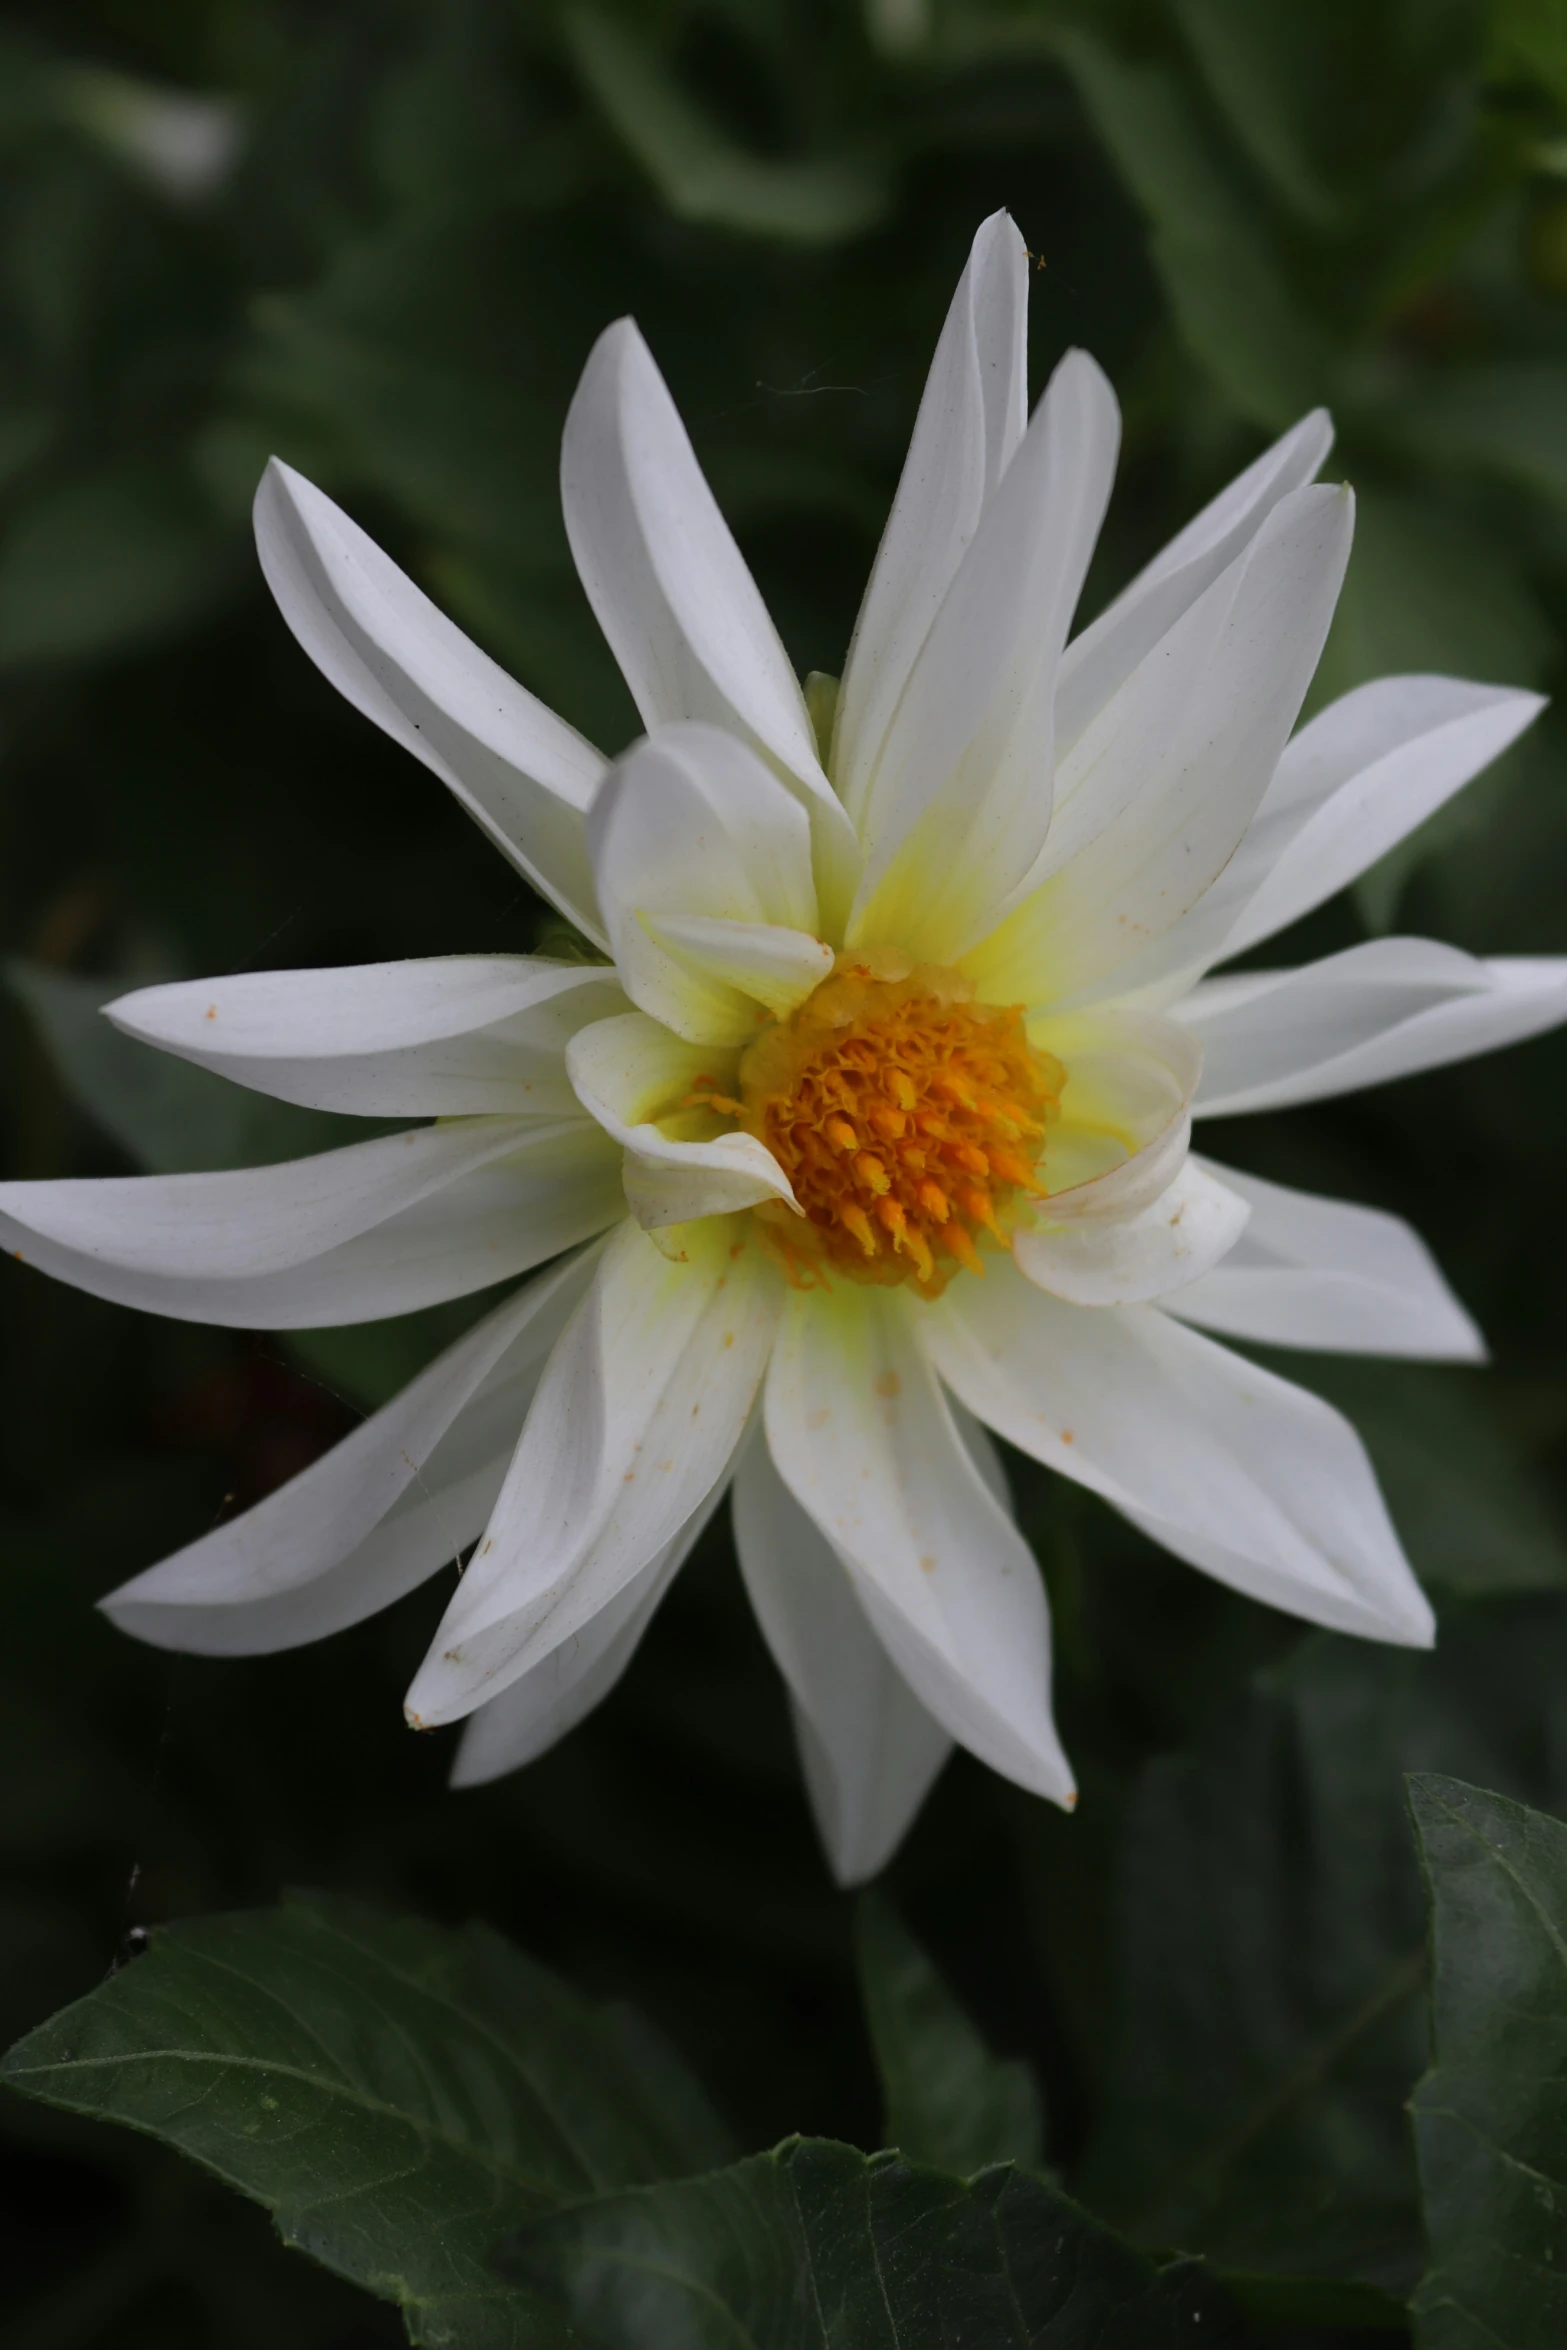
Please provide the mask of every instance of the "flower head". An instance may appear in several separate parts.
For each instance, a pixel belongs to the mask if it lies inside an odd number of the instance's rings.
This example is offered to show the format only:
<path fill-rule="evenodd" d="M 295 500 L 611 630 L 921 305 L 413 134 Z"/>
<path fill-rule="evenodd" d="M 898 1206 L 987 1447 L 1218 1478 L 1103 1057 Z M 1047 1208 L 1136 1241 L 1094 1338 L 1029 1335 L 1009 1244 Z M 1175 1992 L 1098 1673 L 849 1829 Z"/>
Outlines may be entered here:
<path fill-rule="evenodd" d="M 1383 939 L 1302 969 L 1206 975 L 1332 895 L 1504 748 L 1539 707 L 1531 695 L 1421 676 L 1363 686 L 1294 732 L 1350 552 L 1350 493 L 1314 484 L 1331 432 L 1312 415 L 1232 483 L 1090 627 L 1068 636 L 1114 472 L 1118 412 L 1094 362 L 1070 352 L 1026 415 L 1022 241 L 1001 214 L 981 228 L 945 325 L 841 683 L 803 693 L 635 327 L 612 326 L 593 350 L 565 429 L 562 496 L 576 565 L 648 730 L 613 766 L 474 649 L 319 490 L 274 464 L 256 502 L 262 565 L 298 640 L 345 695 L 438 774 L 505 855 L 598 946 L 603 963 L 495 954 L 148 988 L 111 1007 L 123 1030 L 289 1101 L 429 1123 L 289 1166 L 224 1174 L 5 1187 L 0 1222 L 12 1252 L 101 1295 L 189 1319 L 289 1328 L 381 1317 L 533 1273 L 405 1391 L 294 1483 L 109 1596 L 108 1613 L 142 1638 L 217 1654 L 280 1648 L 334 1631 L 473 1550 L 407 1704 L 421 1726 L 468 1717 L 456 1778 L 487 1779 L 542 1752 L 614 1684 L 683 1557 L 731 1490 L 742 1573 L 792 1700 L 807 1779 L 834 1869 L 850 1880 L 882 1864 L 955 1740 L 1028 1789 L 1070 1802 L 1072 1778 L 1052 1725 L 1047 1602 L 986 1429 L 1095 1491 L 1182 1558 L 1251 1595 L 1337 1629 L 1421 1645 L 1432 1626 L 1355 1433 L 1332 1409 L 1205 1336 L 1461 1359 L 1481 1342 L 1416 1237 L 1393 1218 L 1225 1172 L 1191 1154 L 1192 1117 L 1304 1101 L 1508 1042 L 1567 1016 L 1567 965 L 1477 961 L 1427 941 Z"/>

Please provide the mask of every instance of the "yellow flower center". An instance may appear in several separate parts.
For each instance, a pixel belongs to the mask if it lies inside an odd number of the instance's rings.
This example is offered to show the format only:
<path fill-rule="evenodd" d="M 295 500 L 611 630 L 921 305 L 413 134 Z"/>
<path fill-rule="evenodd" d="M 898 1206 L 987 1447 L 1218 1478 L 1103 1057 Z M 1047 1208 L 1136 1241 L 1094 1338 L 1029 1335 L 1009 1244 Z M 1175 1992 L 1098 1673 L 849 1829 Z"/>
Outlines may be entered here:
<path fill-rule="evenodd" d="M 830 1271 L 875 1284 L 913 1281 L 926 1296 L 938 1295 L 957 1266 L 981 1272 L 980 1236 L 1008 1247 L 1007 1224 L 1044 1185 L 1037 1169 L 1066 1078 L 1062 1064 L 1027 1041 L 1021 1008 L 976 1004 L 972 984 L 950 969 L 841 958 L 838 969 L 786 1021 L 769 1028 L 744 1052 L 739 1065 L 740 1102 L 722 1104 L 771 1150 L 790 1180 L 804 1220 L 778 1201 L 754 1209 L 769 1246 L 798 1286 L 813 1286 Z"/>

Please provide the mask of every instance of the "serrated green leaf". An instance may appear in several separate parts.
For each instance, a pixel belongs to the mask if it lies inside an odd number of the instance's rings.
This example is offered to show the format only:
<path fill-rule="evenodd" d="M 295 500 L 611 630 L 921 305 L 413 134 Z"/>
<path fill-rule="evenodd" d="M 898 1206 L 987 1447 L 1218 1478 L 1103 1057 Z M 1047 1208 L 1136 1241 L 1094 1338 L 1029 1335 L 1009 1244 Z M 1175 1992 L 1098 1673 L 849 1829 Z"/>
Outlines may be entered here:
<path fill-rule="evenodd" d="M 1416 2184 L 1404 2105 L 1425 2058 L 1425 1921 L 1403 1817 L 1402 1772 L 1453 1767 L 1528 1791 L 1549 1793 L 1559 1780 L 1560 1691 L 1567 1678 L 1567 1631 L 1559 1601 L 1517 1602 L 1458 1614 L 1430 1656 L 1319 1636 L 1215 1725 L 1189 1753 L 1150 1764 L 1136 1790 L 1124 1834 L 1118 1908 L 1121 2021 L 1100 2127 L 1078 2187 L 1093 2208 L 1147 2244 L 1195 2243 L 1223 2267 L 1359 2278 L 1400 2291 L 1413 2283 L 1421 2257 Z"/>
<path fill-rule="evenodd" d="M 855 1917 L 855 1943 L 861 1990 L 883 2092 L 885 2142 L 911 2160 L 966 2177 L 1000 2161 L 1036 2166 L 1043 2160 L 1043 2125 L 1037 2084 L 1024 2062 L 995 2059 L 933 1965 L 884 1897 L 869 1891 L 859 1896 Z"/>
<path fill-rule="evenodd" d="M 620 2010 L 595 2007 L 481 1926 L 453 1930 L 383 1917 L 336 1899 L 294 1897 L 278 1910 L 208 1918 L 157 1930 L 145 1955 L 18 2043 L 0 2064 L 0 2082 L 42 2102 L 129 2125 L 175 2146 L 271 2210 L 284 2239 L 404 2310 L 412 2340 L 436 2350 L 515 2350 L 540 2343 L 526 2297 L 507 2291 L 489 2264 L 491 2246 L 520 2221 L 570 2198 L 702 2168 L 724 2157 L 724 2137 L 697 2085 L 648 2029 Z"/>
<path fill-rule="evenodd" d="M 1420 2350 L 1556 2350 L 1567 2337 L 1567 1825 L 1505 1798 L 1436 1774 L 1412 1777 L 1409 1796 L 1429 1892 L 1433 1942 L 1433 2065 L 1414 2094 L 1413 2113 L 1431 2265 L 1413 2301 Z"/>
<path fill-rule="evenodd" d="M 857 157 L 827 155 L 780 161 L 751 154 L 733 142 L 723 127 L 669 73 L 653 46 L 629 25 L 595 6 L 569 7 L 562 20 L 577 65 L 603 112 L 676 215 L 692 221 L 800 242 L 829 242 L 862 233 L 876 224 L 888 208 L 890 191 L 883 173 Z"/>
<path fill-rule="evenodd" d="M 702 2178 L 583 2203 L 521 2233 L 505 2262 L 508 2271 L 557 2296 L 591 2343 L 605 2350 L 732 2350 L 737 2341 L 787 2350 L 938 2350 L 966 2342 L 981 2350 L 1174 2350 L 1197 2339 L 1225 2350 L 1244 2341 L 1244 2329 L 1221 2287 L 1196 2262 L 1178 2261 L 1158 2271 L 1067 2198 L 1025 2173 L 1001 2166 L 965 2183 L 886 2154 L 869 2157 L 829 2140 L 793 2139 L 777 2149 Z"/>

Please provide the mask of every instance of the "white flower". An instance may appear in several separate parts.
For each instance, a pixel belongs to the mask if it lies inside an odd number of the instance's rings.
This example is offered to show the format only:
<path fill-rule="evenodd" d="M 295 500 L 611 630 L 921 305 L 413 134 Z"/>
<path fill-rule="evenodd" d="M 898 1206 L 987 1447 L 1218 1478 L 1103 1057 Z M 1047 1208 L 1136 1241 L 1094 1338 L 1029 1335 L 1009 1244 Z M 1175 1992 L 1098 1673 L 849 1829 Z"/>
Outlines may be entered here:
<path fill-rule="evenodd" d="M 1301 970 L 1204 976 L 1333 894 L 1495 756 L 1534 716 L 1534 696 L 1431 677 L 1390 678 L 1347 695 L 1291 738 L 1349 556 L 1351 496 L 1313 483 L 1331 432 L 1314 414 L 1254 463 L 1080 636 L 1066 640 L 1114 471 L 1118 411 L 1098 367 L 1072 352 L 1025 417 L 1023 246 L 1004 215 L 982 227 L 944 329 L 835 705 L 804 697 L 637 329 L 621 321 L 594 348 L 567 423 L 561 480 L 574 558 L 649 732 L 613 766 L 472 647 L 324 495 L 275 465 L 257 499 L 260 558 L 290 627 L 338 689 L 439 775 L 506 856 L 614 960 L 597 966 L 497 955 L 153 987 L 112 1007 L 124 1031 L 291 1102 L 435 1122 L 277 1169 L 8 1187 L 0 1197 L 7 1247 L 103 1297 L 185 1318 L 276 1329 L 390 1316 L 551 1264 L 293 1484 L 112 1594 L 110 1616 L 148 1641 L 216 1654 L 278 1650 L 361 1619 L 476 1545 L 408 1701 L 422 1726 L 469 1717 L 455 1778 L 473 1784 L 538 1755 L 614 1684 L 684 1555 L 731 1484 L 742 1571 L 790 1695 L 822 1836 L 840 1878 L 868 1875 L 891 1853 L 954 1740 L 1024 1787 L 1069 1803 L 1072 1780 L 1052 1723 L 1046 1598 L 982 1424 L 1099 1494 L 1193 1566 L 1319 1624 L 1418 1646 L 1433 1629 L 1355 1433 L 1333 1410 L 1201 1334 L 1459 1360 L 1481 1341 L 1415 1235 L 1391 1217 L 1229 1174 L 1189 1154 L 1191 1117 L 1308 1101 L 1522 1038 L 1567 1016 L 1567 966 L 1380 939 Z"/>

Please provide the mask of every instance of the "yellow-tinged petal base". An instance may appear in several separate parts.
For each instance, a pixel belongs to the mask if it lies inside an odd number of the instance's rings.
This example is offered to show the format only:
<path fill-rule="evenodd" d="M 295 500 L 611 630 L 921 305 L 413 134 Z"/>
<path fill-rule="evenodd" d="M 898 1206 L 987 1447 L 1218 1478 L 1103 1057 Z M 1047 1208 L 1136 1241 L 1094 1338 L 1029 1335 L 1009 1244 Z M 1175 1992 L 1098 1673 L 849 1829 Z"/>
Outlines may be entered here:
<path fill-rule="evenodd" d="M 777 1201 L 753 1209 L 764 1239 L 797 1286 L 815 1286 L 830 1272 L 877 1284 L 911 1283 L 936 1296 L 956 1269 L 982 1270 L 978 1245 L 986 1235 L 1005 1247 L 1009 1218 L 1046 1187 L 1038 1170 L 1048 1128 L 1057 1118 L 1066 1072 L 1055 1056 L 1029 1044 L 1021 1008 L 976 1003 L 971 982 L 946 968 L 847 956 L 790 1018 L 766 1030 L 740 1057 L 737 1100 L 709 1098 L 767 1146 L 787 1174 L 803 1216 Z"/>

